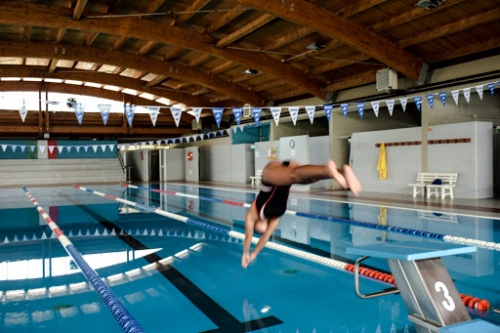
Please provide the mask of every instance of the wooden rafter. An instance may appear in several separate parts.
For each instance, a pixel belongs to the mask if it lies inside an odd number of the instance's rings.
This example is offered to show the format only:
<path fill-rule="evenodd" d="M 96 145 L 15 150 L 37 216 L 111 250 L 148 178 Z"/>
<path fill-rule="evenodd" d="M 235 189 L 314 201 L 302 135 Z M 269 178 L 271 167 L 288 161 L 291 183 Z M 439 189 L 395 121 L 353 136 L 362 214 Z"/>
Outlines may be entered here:
<path fill-rule="evenodd" d="M 151 59 L 144 61 L 142 57 L 136 55 L 114 51 L 109 51 L 80 46 L 74 46 L 66 45 L 64 54 L 57 55 L 61 59 L 69 59 L 77 61 L 85 61 L 101 63 L 113 63 L 115 66 L 125 68 L 132 68 L 146 72 L 162 74 L 196 83 L 214 90 L 228 95 L 240 101 L 254 105 L 261 105 L 266 99 L 238 85 L 204 73 L 188 67 L 182 67 L 162 61 Z M 8 55 L 16 57 L 40 57 L 51 58 L 54 53 L 54 48 L 52 43 L 38 43 L 0 42 L 0 49 L 3 55 Z"/>
<path fill-rule="evenodd" d="M 200 10 L 208 4 L 211 0 L 195 0 L 192 5 L 187 8 L 184 12 L 184 13 L 178 15 L 176 19 L 176 25 L 180 25 L 188 20 L 194 15 L 197 13 L 195 12 Z"/>
<path fill-rule="evenodd" d="M 267 14 L 263 14 L 257 19 L 244 26 L 225 37 L 219 40 L 215 45 L 220 48 L 226 46 L 247 35 L 256 30 L 275 19 L 276 17 L 272 15 Z"/>
<path fill-rule="evenodd" d="M 72 19 L 74 20 L 78 20 L 80 19 L 83 12 L 88 1 L 89 0 L 78 0 L 74 9 Z"/>
<path fill-rule="evenodd" d="M 245 9 L 246 7 L 239 5 L 232 10 L 228 12 L 222 16 L 218 19 L 212 22 L 207 28 L 205 32 L 207 34 L 209 34 L 221 28 L 235 19 L 244 13 L 245 13 Z"/>
<path fill-rule="evenodd" d="M 239 0 L 239 2 L 299 24 L 310 27 L 333 38 L 338 39 L 349 45 L 350 45 L 395 69 L 401 73 L 415 80 L 419 78 L 423 63 L 421 60 L 380 36 L 336 14 L 317 7 L 303 0 L 297 0 L 293 2 L 293 11 L 290 4 L 281 7 L 280 3 L 275 1 L 253 0 Z"/>
<path fill-rule="evenodd" d="M 211 53 L 219 57 L 244 64 L 252 68 L 280 77 L 318 97 L 325 99 L 326 95 L 322 90 L 323 82 L 306 74 L 302 71 L 265 55 L 247 52 L 242 50 L 213 48 L 214 39 L 194 31 L 159 24 L 149 21 L 126 18 L 100 20 L 96 19 L 88 19 L 77 21 L 68 20 L 62 16 L 45 12 L 41 13 L 34 10 L 36 6 L 28 4 L 5 4 L 0 2 L 0 20 L 5 24 L 12 24 L 23 25 L 28 22 L 33 25 L 45 27 L 73 29 L 82 30 L 90 32 L 102 32 L 141 39 L 161 42 L 167 44 L 177 45 L 181 47 L 206 53 Z"/>

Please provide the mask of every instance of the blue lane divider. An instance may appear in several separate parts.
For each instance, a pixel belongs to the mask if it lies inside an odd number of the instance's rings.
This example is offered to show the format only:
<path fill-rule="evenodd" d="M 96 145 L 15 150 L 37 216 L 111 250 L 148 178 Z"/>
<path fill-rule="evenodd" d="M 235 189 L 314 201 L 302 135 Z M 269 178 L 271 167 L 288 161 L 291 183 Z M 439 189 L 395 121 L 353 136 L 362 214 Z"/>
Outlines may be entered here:
<path fill-rule="evenodd" d="M 30 200 L 51 229 L 57 237 L 57 238 L 66 251 L 73 259 L 82 272 L 85 277 L 94 289 L 118 323 L 126 333 L 141 333 L 145 332 L 140 325 L 132 316 L 105 283 L 101 280 L 96 271 L 91 268 L 80 253 L 68 238 L 67 238 L 59 227 L 38 203 L 35 199 L 29 192 L 25 186 L 23 189 Z"/>

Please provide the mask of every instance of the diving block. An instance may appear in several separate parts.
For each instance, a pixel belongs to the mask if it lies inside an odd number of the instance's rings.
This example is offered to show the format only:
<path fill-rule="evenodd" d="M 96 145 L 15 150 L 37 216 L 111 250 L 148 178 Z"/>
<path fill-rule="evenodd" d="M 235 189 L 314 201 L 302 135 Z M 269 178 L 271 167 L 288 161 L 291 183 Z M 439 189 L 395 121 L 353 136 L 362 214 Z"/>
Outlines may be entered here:
<path fill-rule="evenodd" d="M 500 327 L 493 324 L 485 321 L 481 319 L 475 319 L 470 321 L 439 328 L 439 333 L 468 333 L 472 332 L 491 333 L 500 333 Z"/>
<path fill-rule="evenodd" d="M 439 329 L 446 326 L 470 321 L 471 317 L 463 304 L 454 284 L 440 257 L 466 253 L 475 252 L 477 247 L 446 243 L 398 242 L 394 242 L 347 248 L 347 253 L 363 256 L 357 260 L 355 266 L 355 290 L 359 297 L 368 298 L 399 292 L 403 298 L 409 314 L 409 320 L 413 322 L 418 333 L 440 332 Z M 359 290 L 359 280 L 358 269 L 360 263 L 370 257 L 385 258 L 397 283 L 397 290 L 385 291 L 364 295 Z"/>

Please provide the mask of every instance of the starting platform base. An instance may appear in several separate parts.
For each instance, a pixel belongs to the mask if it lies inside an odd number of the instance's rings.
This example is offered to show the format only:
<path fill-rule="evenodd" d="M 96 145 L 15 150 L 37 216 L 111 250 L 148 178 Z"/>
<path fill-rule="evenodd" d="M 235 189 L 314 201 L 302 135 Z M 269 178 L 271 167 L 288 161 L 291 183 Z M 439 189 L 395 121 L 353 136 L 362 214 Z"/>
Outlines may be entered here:
<path fill-rule="evenodd" d="M 469 321 L 447 326 L 439 328 L 439 333 L 469 333 L 473 332 L 488 333 L 500 333 L 500 327 L 480 319 L 475 319 L 470 321 Z"/>

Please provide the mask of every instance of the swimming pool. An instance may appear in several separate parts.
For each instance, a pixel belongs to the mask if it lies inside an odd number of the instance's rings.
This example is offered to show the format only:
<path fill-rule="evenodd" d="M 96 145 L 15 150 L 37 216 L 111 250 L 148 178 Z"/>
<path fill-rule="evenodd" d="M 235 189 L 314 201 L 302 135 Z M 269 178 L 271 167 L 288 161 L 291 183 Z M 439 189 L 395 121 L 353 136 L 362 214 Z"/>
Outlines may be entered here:
<path fill-rule="evenodd" d="M 254 264 L 245 270 L 241 268 L 241 240 L 213 230 L 187 224 L 68 187 L 30 188 L 30 192 L 58 224 L 75 246 L 146 332 L 416 332 L 399 294 L 366 300 L 356 297 L 353 287 L 353 273 L 338 269 L 285 252 L 265 248 Z M 0 286 L 2 301 L 0 332 L 41 332 L 45 331 L 104 332 L 122 331 L 106 307 L 20 189 L 9 189 L 2 192 L 0 239 Z M 472 238 L 495 242 L 499 241 L 498 221 L 467 216 L 360 205 L 305 198 L 291 194 L 289 210 L 332 216 L 377 224 Z M 162 189 L 192 196 L 180 196 L 116 186 L 88 186 L 113 196 L 242 232 L 246 207 L 219 203 L 216 199 L 250 203 L 255 195 L 255 191 L 214 189 L 192 186 L 162 185 Z M 352 264 L 357 257 L 345 253 L 348 247 L 383 242 L 396 242 L 408 240 L 435 241 L 429 238 L 360 226 L 289 215 L 284 215 L 273 240 L 286 247 Z M 474 253 L 443 258 L 459 292 L 488 300 L 494 308 L 499 304 L 498 252 L 483 248 Z M 363 292 L 371 292 L 394 286 L 390 283 L 366 277 L 361 280 Z M 500 316 L 492 311 L 470 310 L 471 315 L 500 325 Z M 384 260 L 370 259 L 365 264 L 381 272 L 390 272 Z"/>

